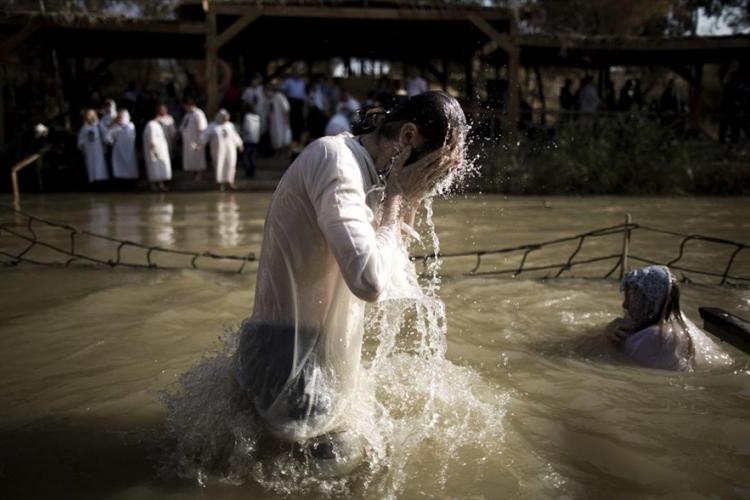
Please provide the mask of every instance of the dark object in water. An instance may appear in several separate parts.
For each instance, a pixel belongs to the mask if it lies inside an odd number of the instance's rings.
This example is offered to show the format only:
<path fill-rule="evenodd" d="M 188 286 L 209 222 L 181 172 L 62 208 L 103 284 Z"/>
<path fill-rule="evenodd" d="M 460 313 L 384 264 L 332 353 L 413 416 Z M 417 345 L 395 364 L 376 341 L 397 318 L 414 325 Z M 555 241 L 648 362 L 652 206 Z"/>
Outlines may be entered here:
<path fill-rule="evenodd" d="M 721 340 L 730 344 L 748 354 L 750 354 L 750 323 L 719 308 L 701 307 L 699 311 L 701 317 L 704 321 L 704 329 L 717 337 Z"/>

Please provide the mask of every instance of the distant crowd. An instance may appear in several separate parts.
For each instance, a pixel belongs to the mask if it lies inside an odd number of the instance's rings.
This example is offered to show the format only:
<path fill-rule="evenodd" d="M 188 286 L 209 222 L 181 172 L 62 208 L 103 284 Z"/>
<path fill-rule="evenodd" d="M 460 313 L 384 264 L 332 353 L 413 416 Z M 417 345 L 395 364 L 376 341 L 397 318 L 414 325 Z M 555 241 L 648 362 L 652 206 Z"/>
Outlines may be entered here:
<path fill-rule="evenodd" d="M 296 75 L 289 75 L 278 84 L 265 84 L 258 75 L 244 90 L 230 86 L 223 94 L 221 101 L 222 108 L 209 124 L 204 112 L 192 97 L 178 99 L 174 84 L 168 84 L 163 95 L 158 101 L 138 91 L 133 81 L 117 102 L 110 98 L 99 100 L 97 93 L 91 100 L 92 107 L 82 111 L 83 123 L 78 136 L 78 147 L 84 156 L 89 183 L 115 179 L 132 182 L 140 177 L 137 136 L 140 131 L 145 174 L 153 190 L 166 191 L 174 166 L 181 164 L 182 169 L 194 173 L 199 180 L 210 165 L 213 169 L 216 183 L 220 189 L 234 189 L 237 167 L 241 167 L 247 177 L 254 176 L 258 151 L 271 155 L 284 155 L 292 145 L 302 146 L 319 137 L 351 131 L 353 117 L 360 108 L 372 106 L 389 106 L 401 98 L 419 94 L 429 89 L 427 82 L 418 72 L 411 72 L 403 88 L 385 76 L 379 79 L 375 88 L 368 92 L 365 100 L 360 102 L 338 80 L 316 75 L 309 79 Z"/>
<path fill-rule="evenodd" d="M 580 82 L 577 89 L 573 90 L 573 80 L 567 78 L 559 92 L 559 107 L 564 118 L 581 114 L 590 114 L 602 111 L 616 111 L 625 112 L 644 110 L 660 114 L 667 120 L 676 115 L 687 113 L 689 107 L 684 96 L 678 90 L 673 79 L 668 81 L 658 98 L 647 102 L 643 92 L 640 79 L 627 79 L 617 95 L 613 82 L 607 78 L 597 87 L 592 76 L 586 76 Z M 722 87 L 721 98 L 718 117 L 720 142 L 738 143 L 742 133 L 750 139 L 750 83 L 742 79 L 739 72 L 734 71 Z"/>

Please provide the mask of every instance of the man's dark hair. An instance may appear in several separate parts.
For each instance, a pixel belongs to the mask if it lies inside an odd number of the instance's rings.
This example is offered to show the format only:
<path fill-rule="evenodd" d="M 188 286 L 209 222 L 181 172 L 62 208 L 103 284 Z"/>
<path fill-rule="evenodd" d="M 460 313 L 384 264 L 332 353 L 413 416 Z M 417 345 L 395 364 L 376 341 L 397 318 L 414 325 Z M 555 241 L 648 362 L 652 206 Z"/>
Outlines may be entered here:
<path fill-rule="evenodd" d="M 375 132 L 390 140 L 396 137 L 404 123 L 410 122 L 415 124 L 419 133 L 425 140 L 425 153 L 438 149 L 451 140 L 454 134 L 465 134 L 466 128 L 466 119 L 463 111 L 457 100 L 445 92 L 437 91 L 428 91 L 406 99 L 398 103 L 390 109 L 386 110 L 380 108 L 360 110 L 360 116 L 355 121 L 353 129 L 355 134 Z"/>

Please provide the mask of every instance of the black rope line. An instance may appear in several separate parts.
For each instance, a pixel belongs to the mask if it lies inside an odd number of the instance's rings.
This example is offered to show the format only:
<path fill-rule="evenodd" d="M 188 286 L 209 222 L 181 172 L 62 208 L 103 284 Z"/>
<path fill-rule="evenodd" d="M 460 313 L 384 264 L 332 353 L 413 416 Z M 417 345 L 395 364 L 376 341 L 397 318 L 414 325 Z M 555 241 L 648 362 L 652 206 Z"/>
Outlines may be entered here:
<path fill-rule="evenodd" d="M 675 270 L 706 276 L 720 278 L 720 286 L 735 281 L 750 282 L 750 277 L 732 275 L 731 270 L 738 256 L 748 245 L 744 243 L 700 234 L 687 234 L 634 223 L 627 223 L 596 229 L 570 236 L 533 243 L 495 249 L 445 253 L 441 252 L 411 256 L 412 261 L 421 260 L 426 270 L 429 260 L 474 256 L 477 260 L 468 275 L 499 275 L 508 274 L 514 277 L 526 272 L 549 270 L 556 270 L 555 279 L 576 266 L 617 259 L 614 265 L 602 278 L 607 279 L 623 264 L 623 254 L 615 254 L 576 260 L 587 240 L 591 238 L 602 237 L 642 230 L 681 238 L 677 256 L 665 263 L 634 255 L 628 255 L 631 260 L 651 264 L 666 265 Z M 229 272 L 241 274 L 249 262 L 256 261 L 256 255 L 251 252 L 246 255 L 229 255 L 217 254 L 209 251 L 199 252 L 167 248 L 112 237 L 79 229 L 69 224 L 46 220 L 23 212 L 8 206 L 0 205 L 7 210 L 26 218 L 25 224 L 14 224 L 26 229 L 30 235 L 23 234 L 7 225 L 0 225 L 0 231 L 29 243 L 18 255 L 0 250 L 0 254 L 12 260 L 2 263 L 7 266 L 15 266 L 22 262 L 69 267 L 72 263 L 127 267 L 145 269 L 184 269 L 185 266 L 160 266 L 152 259 L 155 252 L 192 257 L 188 267 L 199 270 L 198 260 L 203 257 L 215 260 L 240 262 L 239 267 Z M 691 241 L 701 241 L 735 247 L 722 272 L 704 271 L 678 265 L 685 255 L 687 244 Z M 553 245 L 567 243 L 573 241 L 578 242 L 564 263 L 535 266 L 526 266 L 531 252 Z M 115 259 L 105 260 L 78 253 L 76 247 L 78 234 L 117 244 Z M 486 271 L 481 271 L 484 256 L 505 254 L 523 252 L 520 263 L 517 268 Z M 40 240 L 35 230 L 35 223 L 69 231 L 70 249 L 65 249 Z M 36 246 L 44 247 L 67 257 L 64 262 L 43 262 L 25 257 Z M 145 263 L 123 261 L 122 251 L 126 246 L 146 250 Z"/>
<path fill-rule="evenodd" d="M 14 255 L 4 251 L 0 254 L 11 258 L 16 266 L 20 261 L 42 265 L 47 264 L 68 267 L 74 262 L 81 260 L 94 264 L 115 267 L 119 266 L 148 269 L 179 269 L 184 267 L 159 266 L 151 257 L 154 252 L 191 257 L 190 266 L 194 269 L 198 269 L 197 260 L 201 257 L 219 261 L 233 261 L 242 263 L 238 269 L 231 272 L 242 272 L 248 262 L 256 261 L 256 257 L 253 251 L 244 256 L 219 254 L 210 251 L 198 252 L 176 249 L 166 248 L 113 237 L 79 229 L 69 224 L 46 220 L 23 212 L 8 206 L 0 205 L 3 208 L 26 219 L 24 225 L 30 236 L 14 229 L 9 225 L 0 225 L 0 230 L 29 244 L 19 254 Z M 78 253 L 76 247 L 78 234 L 102 240 L 116 244 L 114 259 L 102 259 Z M 40 240 L 34 228 L 35 224 L 39 223 L 69 232 L 69 250 Z M 44 247 L 66 257 L 64 262 L 45 262 L 25 257 L 36 246 Z M 122 250 L 127 246 L 146 250 L 146 263 L 128 262 L 123 261 Z"/>

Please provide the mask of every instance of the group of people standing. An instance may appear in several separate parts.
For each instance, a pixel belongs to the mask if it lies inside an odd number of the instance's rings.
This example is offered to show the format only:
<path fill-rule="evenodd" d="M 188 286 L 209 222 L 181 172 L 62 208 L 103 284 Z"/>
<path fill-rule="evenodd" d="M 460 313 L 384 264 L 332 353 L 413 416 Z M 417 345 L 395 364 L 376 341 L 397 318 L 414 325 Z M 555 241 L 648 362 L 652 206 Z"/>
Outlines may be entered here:
<path fill-rule="evenodd" d="M 183 170 L 195 173 L 196 179 L 200 179 L 207 166 L 205 147 L 209 145 L 217 183 L 222 190 L 225 186 L 234 187 L 238 150 L 242 152 L 244 144 L 231 121 L 229 113 L 223 109 L 218 112 L 213 122 L 209 124 L 204 113 L 189 97 L 183 101 L 184 113 L 179 128 L 165 104 L 158 105 L 151 120 L 147 122 L 142 133 L 142 147 L 146 176 L 153 190 L 167 191 L 166 182 L 172 179 L 173 158 L 181 154 Z M 83 123 L 78 136 L 78 148 L 83 152 L 89 183 L 106 181 L 112 178 L 132 182 L 139 178 L 139 164 L 137 154 L 137 132 L 127 109 L 117 109 L 115 102 L 109 98 L 98 114 L 93 108 L 83 111 Z M 249 129 L 244 132 L 250 138 L 259 136 L 258 121 L 246 116 L 244 122 Z M 176 149 L 180 138 L 182 143 L 181 152 Z"/>

